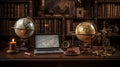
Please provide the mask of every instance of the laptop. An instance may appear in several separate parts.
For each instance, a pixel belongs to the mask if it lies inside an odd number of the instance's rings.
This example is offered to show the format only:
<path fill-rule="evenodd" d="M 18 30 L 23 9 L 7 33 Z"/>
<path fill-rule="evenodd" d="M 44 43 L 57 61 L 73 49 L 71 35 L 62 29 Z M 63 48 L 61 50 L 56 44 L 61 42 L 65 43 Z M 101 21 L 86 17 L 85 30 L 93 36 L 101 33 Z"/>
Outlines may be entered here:
<path fill-rule="evenodd" d="M 34 48 L 35 46 L 34 50 L 34 54 L 38 54 L 49 53 L 63 53 L 64 52 L 60 47 L 60 41 L 59 43 L 60 39 L 59 41 L 59 35 L 48 35 L 44 34 L 46 35 L 35 35 L 35 44 Z"/>

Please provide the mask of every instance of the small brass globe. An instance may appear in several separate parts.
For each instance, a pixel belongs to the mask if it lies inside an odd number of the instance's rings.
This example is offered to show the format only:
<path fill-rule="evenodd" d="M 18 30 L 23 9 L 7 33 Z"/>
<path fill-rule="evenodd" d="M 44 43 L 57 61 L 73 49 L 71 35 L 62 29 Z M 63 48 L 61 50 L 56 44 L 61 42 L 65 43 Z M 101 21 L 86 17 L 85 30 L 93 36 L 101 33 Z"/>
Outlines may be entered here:
<path fill-rule="evenodd" d="M 88 44 L 91 44 L 91 38 L 95 37 L 94 36 L 95 33 L 96 35 L 96 26 L 92 23 L 87 21 L 85 22 L 80 23 L 76 26 L 75 33 L 76 37 L 81 41 Z"/>

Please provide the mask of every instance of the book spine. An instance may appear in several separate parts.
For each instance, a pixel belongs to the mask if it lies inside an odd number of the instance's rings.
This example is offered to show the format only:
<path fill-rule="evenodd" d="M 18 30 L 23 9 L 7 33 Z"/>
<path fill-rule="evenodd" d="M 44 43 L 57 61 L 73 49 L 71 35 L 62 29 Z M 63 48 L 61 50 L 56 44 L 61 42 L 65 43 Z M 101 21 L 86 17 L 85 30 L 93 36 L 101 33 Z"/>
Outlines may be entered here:
<path fill-rule="evenodd" d="M 29 14 L 31 18 L 33 15 L 33 8 L 32 10 L 33 6 L 32 7 L 33 3 L 32 0 L 29 0 Z"/>

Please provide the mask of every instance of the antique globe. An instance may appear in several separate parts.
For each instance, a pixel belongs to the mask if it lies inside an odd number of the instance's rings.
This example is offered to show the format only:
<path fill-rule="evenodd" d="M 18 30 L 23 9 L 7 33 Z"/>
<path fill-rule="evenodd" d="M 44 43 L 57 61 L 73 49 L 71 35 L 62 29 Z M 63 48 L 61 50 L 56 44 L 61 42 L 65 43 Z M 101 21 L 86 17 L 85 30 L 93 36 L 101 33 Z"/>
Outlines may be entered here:
<path fill-rule="evenodd" d="M 95 24 L 92 23 L 94 22 L 85 21 L 87 22 L 82 22 L 77 25 L 75 30 L 75 34 L 78 39 L 86 46 L 91 44 L 93 42 L 90 40 L 95 40 L 92 38 L 95 38 L 95 35 L 97 31 Z"/>
<path fill-rule="evenodd" d="M 34 21 L 29 17 L 25 17 L 27 18 L 21 18 L 17 20 L 14 26 L 14 29 L 17 36 L 20 37 L 21 41 L 23 42 L 22 45 L 23 46 L 25 46 L 25 43 L 26 39 L 33 35 L 35 27 L 34 29 Z M 24 49 L 22 50 L 26 50 L 26 48 L 22 48 L 21 50 Z"/>

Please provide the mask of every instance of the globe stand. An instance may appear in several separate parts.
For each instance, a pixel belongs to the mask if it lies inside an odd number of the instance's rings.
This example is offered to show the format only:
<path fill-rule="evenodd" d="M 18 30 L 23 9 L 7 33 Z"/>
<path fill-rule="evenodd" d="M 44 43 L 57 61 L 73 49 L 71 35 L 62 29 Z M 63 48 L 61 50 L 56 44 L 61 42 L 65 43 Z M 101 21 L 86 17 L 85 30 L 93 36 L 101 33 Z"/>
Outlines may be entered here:
<path fill-rule="evenodd" d="M 28 49 L 26 45 L 26 43 L 28 39 L 22 39 L 21 37 L 20 42 L 20 46 L 18 48 L 19 51 L 28 51 Z"/>
<path fill-rule="evenodd" d="M 86 54 L 91 53 L 92 48 L 90 47 L 92 47 L 91 44 L 82 43 L 84 44 L 81 46 L 81 52 L 82 54 Z"/>
<path fill-rule="evenodd" d="M 92 43 L 93 39 L 92 41 L 92 35 L 94 34 L 78 34 L 81 35 L 88 35 L 90 38 L 90 43 L 84 42 L 82 42 L 81 51 L 81 53 L 85 54 L 89 54 L 92 53 L 93 41 Z"/>

